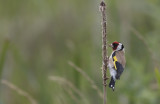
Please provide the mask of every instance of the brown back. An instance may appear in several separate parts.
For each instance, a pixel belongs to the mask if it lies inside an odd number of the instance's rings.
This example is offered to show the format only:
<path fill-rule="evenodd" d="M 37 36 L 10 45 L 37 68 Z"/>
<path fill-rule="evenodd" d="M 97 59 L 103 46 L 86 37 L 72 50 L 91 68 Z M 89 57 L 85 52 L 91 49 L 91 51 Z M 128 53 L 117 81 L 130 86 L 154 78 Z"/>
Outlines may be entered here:
<path fill-rule="evenodd" d="M 125 59 L 125 55 L 124 51 L 117 51 L 116 54 L 117 59 L 120 64 L 122 64 L 123 68 L 125 68 L 126 60 Z"/>

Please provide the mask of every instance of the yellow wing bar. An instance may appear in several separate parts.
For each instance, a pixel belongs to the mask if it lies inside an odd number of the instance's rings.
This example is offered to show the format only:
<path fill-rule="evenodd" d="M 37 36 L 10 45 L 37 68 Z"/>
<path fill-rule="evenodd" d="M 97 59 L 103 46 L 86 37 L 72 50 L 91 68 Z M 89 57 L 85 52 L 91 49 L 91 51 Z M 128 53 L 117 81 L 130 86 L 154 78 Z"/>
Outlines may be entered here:
<path fill-rule="evenodd" d="M 114 65 L 116 70 L 117 70 L 116 63 L 116 61 L 118 61 L 116 57 L 116 56 L 113 57 L 114 61 Z"/>

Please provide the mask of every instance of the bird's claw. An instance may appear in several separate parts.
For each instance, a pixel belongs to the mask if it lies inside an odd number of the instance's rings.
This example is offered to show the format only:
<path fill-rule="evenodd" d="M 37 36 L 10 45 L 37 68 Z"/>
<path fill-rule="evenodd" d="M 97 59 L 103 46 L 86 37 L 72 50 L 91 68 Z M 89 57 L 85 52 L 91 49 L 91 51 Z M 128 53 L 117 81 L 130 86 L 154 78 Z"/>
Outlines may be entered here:
<path fill-rule="evenodd" d="M 102 79 L 105 80 L 105 81 L 109 79 L 109 77 L 106 77 Z"/>

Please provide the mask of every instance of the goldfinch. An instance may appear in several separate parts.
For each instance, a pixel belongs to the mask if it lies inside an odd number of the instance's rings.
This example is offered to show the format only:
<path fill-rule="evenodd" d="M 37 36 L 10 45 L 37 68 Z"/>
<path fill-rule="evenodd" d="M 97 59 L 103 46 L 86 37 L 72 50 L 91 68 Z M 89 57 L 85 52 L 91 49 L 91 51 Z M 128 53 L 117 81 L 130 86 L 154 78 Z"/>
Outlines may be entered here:
<path fill-rule="evenodd" d="M 116 41 L 114 42 L 108 46 L 112 47 L 113 51 L 110 56 L 109 58 L 109 62 L 108 67 L 110 72 L 111 78 L 109 85 L 110 89 L 111 87 L 114 92 L 115 87 L 115 81 L 120 79 L 121 74 L 122 74 L 125 67 L 126 62 L 125 58 L 125 54 L 124 45 L 121 43 Z"/>

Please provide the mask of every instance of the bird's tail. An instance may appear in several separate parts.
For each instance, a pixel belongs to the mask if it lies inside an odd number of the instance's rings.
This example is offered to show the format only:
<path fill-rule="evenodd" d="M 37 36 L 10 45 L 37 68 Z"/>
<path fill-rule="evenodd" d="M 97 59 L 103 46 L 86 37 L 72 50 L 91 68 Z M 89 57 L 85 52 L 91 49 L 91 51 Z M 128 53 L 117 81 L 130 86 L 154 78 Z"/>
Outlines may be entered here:
<path fill-rule="evenodd" d="M 112 88 L 113 92 L 115 88 L 115 80 L 114 80 L 112 75 L 109 85 L 109 87 Z"/>

